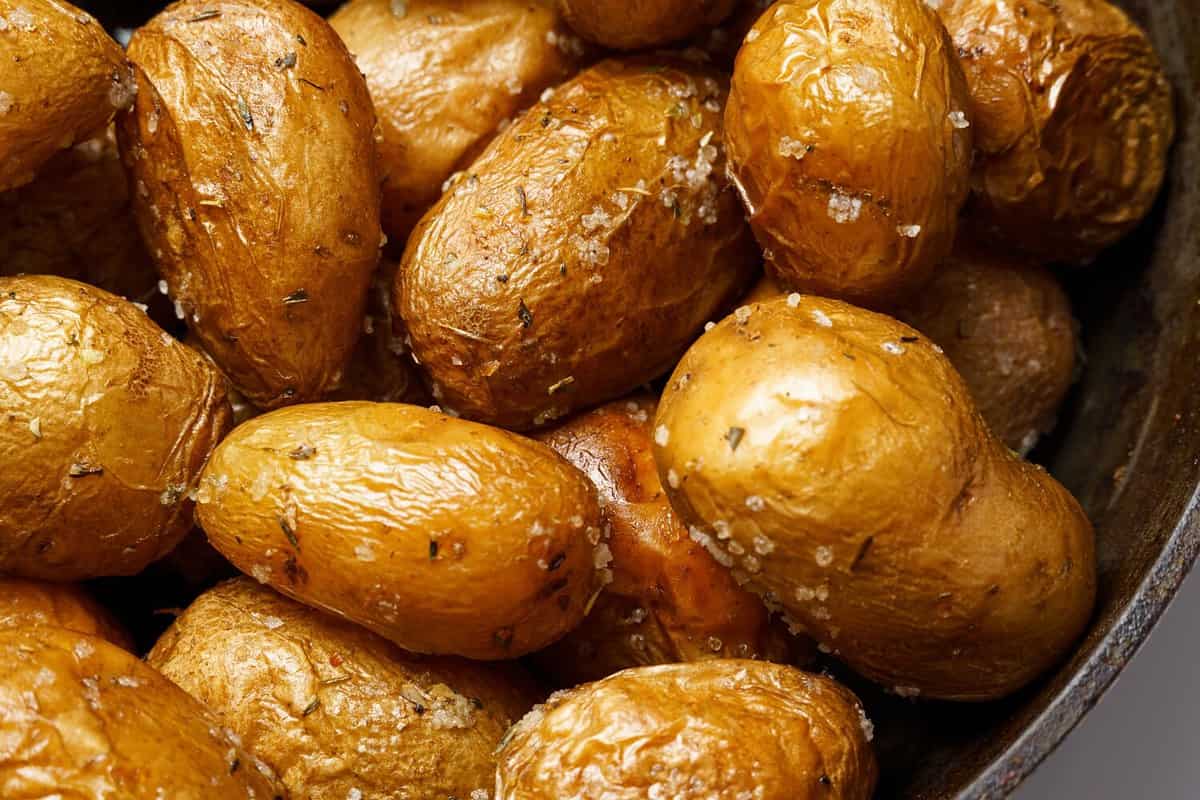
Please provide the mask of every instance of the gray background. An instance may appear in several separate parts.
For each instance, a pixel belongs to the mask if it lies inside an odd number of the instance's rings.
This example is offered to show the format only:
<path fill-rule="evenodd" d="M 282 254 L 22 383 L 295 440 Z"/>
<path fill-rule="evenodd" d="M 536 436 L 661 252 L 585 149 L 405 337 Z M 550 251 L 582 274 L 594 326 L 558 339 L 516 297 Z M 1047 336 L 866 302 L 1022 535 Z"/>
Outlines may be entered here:
<path fill-rule="evenodd" d="M 1200 616 L 1200 577 L 1194 576 L 1187 581 L 1149 639 L 1106 696 L 1059 748 L 1016 793 L 1013 800 L 1193 800 L 1200 797 L 1200 707 L 1200 641 L 1194 621 Z"/>

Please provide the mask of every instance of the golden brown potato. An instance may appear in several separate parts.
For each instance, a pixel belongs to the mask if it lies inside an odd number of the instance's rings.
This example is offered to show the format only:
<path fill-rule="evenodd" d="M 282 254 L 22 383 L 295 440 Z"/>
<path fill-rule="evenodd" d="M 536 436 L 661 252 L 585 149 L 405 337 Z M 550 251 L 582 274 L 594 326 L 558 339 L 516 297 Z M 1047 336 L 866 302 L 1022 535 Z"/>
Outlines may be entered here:
<path fill-rule="evenodd" d="M 1077 335 L 1069 299 L 1050 271 L 980 249 L 961 246 L 924 288 L 892 313 L 924 334 L 940 347 L 964 380 L 978 408 L 991 430 L 1010 448 L 1027 455 L 1042 434 L 1052 430 L 1058 410 L 1074 378 Z M 743 302 L 761 302 L 785 294 L 769 276 L 763 277 Z"/>
<path fill-rule="evenodd" d="M 410 0 L 401 4 L 387 0 L 351 0 L 329 19 L 365 74 L 380 122 L 380 152 L 384 178 L 383 199 L 384 231 L 399 251 L 419 218 L 441 196 L 443 183 L 457 170 L 465 168 L 514 113 L 531 105 L 545 89 L 566 79 L 578 69 L 585 54 L 584 46 L 563 25 L 551 0 Z"/>
<path fill-rule="evenodd" d="M 0 629 L 25 629 L 35 626 L 48 626 L 59 627 L 101 638 L 127 650 L 132 650 L 132 639 L 108 611 L 77 585 L 36 581 L 17 578 L 0 578 Z"/>
<path fill-rule="evenodd" d="M 182 312 L 218 365 L 247 399 L 262 408 L 316 398 L 337 385 L 361 329 L 366 294 L 381 244 L 378 165 L 373 138 L 374 114 L 365 83 L 342 42 L 323 19 L 291 0 L 185 0 L 167 8 L 133 35 L 128 54 L 138 69 L 138 96 L 132 112 L 123 116 L 119 130 L 122 156 L 135 184 L 134 207 L 142 235 Z"/>
<path fill-rule="evenodd" d="M 967 196 L 972 144 L 966 86 L 951 43 L 935 14 L 920 0 L 781 0 L 765 12 L 749 33 L 738 56 L 725 117 L 732 176 L 751 215 L 750 222 L 766 256 L 768 270 L 786 287 L 878 306 L 892 303 L 927 281 L 950 250 L 955 235 L 957 216 Z"/>
<path fill-rule="evenodd" d="M 165 320 L 169 309 L 156 290 L 158 276 L 142 243 L 131 210 L 127 179 L 118 154 L 112 127 L 54 156 L 41 168 L 35 181 L 0 195 L 0 275 L 51 274 L 82 281 L 135 301 L 163 306 L 155 311 Z"/>
<path fill-rule="evenodd" d="M 854 695 L 831 680 L 785 666 L 749 660 L 719 660 L 631 669 L 592 684 L 556 694 L 517 724 L 501 749 L 495 800 L 560 800 L 564 798 L 723 800 L 752 797 L 761 800 L 871 800 L 878 772 L 870 745 L 871 725 Z"/>
<path fill-rule="evenodd" d="M 127 108 L 134 99 L 134 81 L 120 46 L 108 36 L 101 24 L 80 9 L 61 0 L 0 0 L 0 192 L 32 181 L 37 170 L 58 151 L 83 140 L 108 123 L 117 111 Z"/>
<path fill-rule="evenodd" d="M 172 549 L 190 528 L 192 505 L 187 496 L 199 476 L 201 465 L 231 423 L 224 379 L 201 358 L 163 331 L 129 302 L 95 288 L 54 276 L 0 277 L 0 573 L 65 582 L 96 576 L 134 574 Z"/>
<path fill-rule="evenodd" d="M 1119 9 L 1104 0 L 944 0 L 939 11 L 958 49 L 970 90 L 977 155 L 972 181 L 973 200 L 970 206 L 975 229 L 994 241 L 1044 261 L 1085 262 L 1129 232 L 1149 211 L 1162 183 L 1175 126 L 1170 84 L 1146 35 Z"/>
<path fill-rule="evenodd" d="M 666 44 L 684 39 L 705 28 L 716 25 L 729 16 L 737 0 L 557 0 L 559 8 L 573 29 L 586 39 L 608 47 L 625 50 L 634 50 Z"/>
<path fill-rule="evenodd" d="M 585 477 L 545 446 L 509 433 L 407 405 L 350 402 L 303 405 L 262 415 L 239 426 L 215 451 L 204 471 L 196 515 L 213 545 L 242 571 L 292 597 L 356 621 L 411 651 L 493 659 L 516 657 L 548 645 L 578 623 L 599 586 L 593 564 L 608 552 L 600 543 L 600 513 L 595 491 Z"/>
<path fill-rule="evenodd" d="M 738 545 L 747 553 L 736 564 L 766 600 L 853 668 L 896 692 L 959 700 L 983 700 L 1007 695 L 1052 666 L 1074 642 L 1090 618 L 1096 583 L 1093 529 L 1075 499 L 1044 470 L 1017 457 L 987 430 L 961 379 L 937 347 L 905 324 L 837 301 L 793 295 L 741 308 L 699 339 L 679 364 L 661 399 L 655 429 L 655 458 L 677 514 L 702 530 L 713 553 Z"/>
<path fill-rule="evenodd" d="M 725 182 L 720 113 L 724 92 L 716 78 L 694 65 L 658 60 L 603 61 L 565 84 L 503 132 L 421 222 L 409 242 L 397 279 L 396 305 L 437 400 L 465 416 L 515 429 L 526 429 L 626 393 L 669 368 L 708 318 L 720 313 L 743 290 L 757 268 L 757 255 L 736 199 Z"/>
<path fill-rule="evenodd" d="M 492 788 L 496 763 L 494 751 L 505 731 L 539 699 L 529 680 L 517 667 L 411 655 L 362 628 L 307 608 L 245 578 L 222 584 L 200 596 L 168 630 L 147 657 L 148 662 L 215 713 L 258 756 L 275 770 L 291 797 L 315 800 L 344 800 L 349 797 L 445 800 L 448 796 L 468 800 L 475 791 Z"/>
<path fill-rule="evenodd" d="M 215 717 L 179 688 L 131 654 L 103 640 L 62 628 L 0 631 L 0 767 L 0 782 L 6 798 L 60 797 L 75 800 L 106 800 L 113 798 L 192 800 L 282 800 L 282 791 L 267 769 L 242 750 L 235 736 L 219 726 Z"/>
<path fill-rule="evenodd" d="M 784 662 L 792 657 L 786 632 L 770 621 L 761 599 L 738 586 L 731 576 L 689 533 L 671 509 L 659 481 L 651 450 L 651 431 L 656 402 L 651 396 L 639 396 L 625 401 L 617 401 L 576 418 L 538 437 L 586 474 L 597 487 L 610 534 L 612 583 L 607 585 L 580 626 L 536 657 L 538 666 L 564 686 L 594 680 L 629 667 L 730 657 L 761 658 Z"/>

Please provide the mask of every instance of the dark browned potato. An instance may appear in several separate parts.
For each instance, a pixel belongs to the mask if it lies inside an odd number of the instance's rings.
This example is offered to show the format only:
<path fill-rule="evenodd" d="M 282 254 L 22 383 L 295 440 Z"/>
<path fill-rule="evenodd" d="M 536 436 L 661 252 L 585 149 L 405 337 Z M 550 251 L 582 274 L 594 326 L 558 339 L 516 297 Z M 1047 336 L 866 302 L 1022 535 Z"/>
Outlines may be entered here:
<path fill-rule="evenodd" d="M 737 53 L 740 49 L 746 35 L 765 11 L 772 5 L 773 0 L 738 0 L 732 13 L 722 24 L 700 31 L 689 40 L 690 46 L 703 52 L 714 64 L 724 70 L 732 71 Z"/>
<path fill-rule="evenodd" d="M 391 797 L 468 800 L 481 789 L 489 792 L 494 783 L 495 749 L 506 730 L 540 698 L 529 679 L 516 666 L 412 655 L 362 628 L 303 606 L 245 578 L 222 584 L 199 597 L 158 641 L 146 660 L 216 714 L 259 757 L 275 770 L 291 797 L 318 800 Z"/>
<path fill-rule="evenodd" d="M 725 181 L 720 111 L 725 94 L 715 74 L 684 62 L 641 59 L 603 62 L 566 83 L 500 134 L 421 222 L 411 238 L 397 277 L 396 306 L 410 334 L 413 351 L 439 402 L 469 418 L 517 429 L 536 427 L 574 411 L 625 394 L 669 368 L 706 321 L 723 310 L 750 282 L 759 262 L 738 202 Z"/>
<path fill-rule="evenodd" d="M 197 517 L 213 545 L 242 571 L 303 602 L 346 617 L 412 651 L 493 660 L 513 658 L 547 646 L 580 622 L 607 573 L 608 550 L 601 545 L 601 518 L 595 491 L 585 477 L 546 446 L 504 431 L 401 404 L 346 402 L 299 405 L 260 416 L 240 425 L 217 447 L 205 469 L 197 497 Z"/>
<path fill-rule="evenodd" d="M 379 120 L 381 140 L 379 146 L 384 177 L 383 198 L 384 230 L 399 253 L 416 222 L 441 195 L 443 183 L 457 170 L 466 168 L 487 142 L 520 110 L 532 104 L 544 90 L 566 79 L 578 69 L 586 52 L 581 42 L 569 33 L 550 0 L 350 0 L 329 19 L 365 74 Z"/>
<path fill-rule="evenodd" d="M 732 175 L 751 215 L 750 222 L 765 253 L 767 268 L 783 286 L 875 306 L 890 305 L 927 282 L 954 242 L 958 213 L 967 196 L 972 144 L 967 88 L 950 41 L 933 11 L 921 0 L 779 0 L 752 27 L 737 58 L 725 119 Z"/>
<path fill-rule="evenodd" d="M 96 576 L 134 574 L 172 549 L 190 528 L 192 505 L 189 498 L 205 459 L 231 423 L 225 381 L 204 359 L 160 329 L 131 303 L 94 287 L 52 276 L 0 277 L 0 573 L 65 582 Z"/>
<path fill-rule="evenodd" d="M 831 680 L 785 666 L 749 660 L 718 660 L 630 669 L 600 681 L 554 695 L 515 726 L 500 751 L 495 800 L 561 800 L 565 798 L 603 798 L 607 800 L 737 800 L 871 800 L 878 772 L 869 743 L 873 730 L 855 696 Z"/>
<path fill-rule="evenodd" d="M 693 540 L 668 503 L 653 462 L 651 436 L 656 400 L 645 395 L 611 403 L 574 419 L 538 437 L 585 473 L 597 487 L 610 534 L 613 582 L 606 586 L 583 622 L 566 637 L 537 656 L 538 667 L 565 686 L 601 678 L 628 667 L 731 657 L 760 658 L 783 662 L 793 657 L 786 632 L 770 620 L 760 598 L 741 588 L 730 573 L 698 542 Z"/>
<path fill-rule="evenodd" d="M 136 799 L 207 800 L 283 800 L 284 794 L 268 769 L 242 749 L 235 735 L 220 727 L 215 717 L 187 694 L 131 654 L 103 640 L 61 628 L 45 627 L 0 631 L 0 783 L 6 798 L 67 798 L 74 800 Z"/>
<path fill-rule="evenodd" d="M 127 108 L 134 99 L 133 76 L 119 45 L 109 37 L 99 22 L 79 8 L 61 0 L 0 0 L 0 192 L 29 183 L 39 168 L 57 152 L 83 140 L 105 126 L 117 111 Z"/>
<path fill-rule="evenodd" d="M 585 38 L 608 47 L 625 50 L 634 50 L 666 44 L 684 39 L 706 28 L 715 26 L 727 17 L 735 6 L 736 0 L 557 0 L 558 6 L 572 28 Z"/>
<path fill-rule="evenodd" d="M 138 71 L 138 96 L 132 112 L 122 116 L 119 134 L 123 159 L 136 187 L 133 204 L 142 234 L 180 309 L 216 363 L 248 400 L 263 408 L 315 398 L 336 387 L 360 333 L 366 294 L 381 244 L 378 165 L 373 135 L 375 117 L 366 85 L 342 42 L 324 20 L 292 0 L 186 0 L 168 7 L 134 34 L 128 52 Z"/>
<path fill-rule="evenodd" d="M 977 155 L 973 176 L 972 222 L 977 231 L 997 243 L 1046 262 L 1086 262 L 1129 232 L 1149 211 L 1162 183 L 1175 126 L 1171 88 L 1155 52 L 1143 31 L 1115 6 L 1104 0 L 944 0 L 939 11 L 958 49 L 971 93 Z"/>
<path fill-rule="evenodd" d="M 104 607 L 99 604 L 80 587 L 73 584 L 53 583 L 15 578 L 0 578 L 0 629 L 27 629 L 37 625 L 59 627 L 101 638 L 130 651 L 133 645 L 129 635 Z"/>
<path fill-rule="evenodd" d="M 1068 651 L 1088 622 L 1097 589 L 1093 529 L 1076 500 L 1045 471 L 1010 452 L 986 427 L 960 377 L 934 344 L 901 322 L 838 301 L 795 295 L 743 307 L 698 340 L 677 367 L 660 401 L 655 430 L 655 458 L 675 511 L 688 523 L 702 528 L 714 553 L 736 546 L 762 554 L 744 569 L 770 605 L 859 672 L 901 694 L 960 700 L 987 700 L 1012 693 L 1045 671 Z"/>
<path fill-rule="evenodd" d="M 37 178 L 21 188 L 0 193 L 0 275 L 51 274 L 79 280 L 141 303 L 166 306 L 154 311 L 169 314 L 169 308 L 156 290 L 158 276 L 143 245 L 131 212 L 128 182 L 118 154 L 112 128 L 55 155 L 40 168 Z"/>
<path fill-rule="evenodd" d="M 1008 447 L 1024 455 L 1055 425 L 1056 414 L 1074 378 L 1077 336 L 1069 299 L 1050 271 L 978 248 L 961 245 L 929 284 L 892 313 L 930 338 L 943 352 L 964 380 L 987 425 Z M 745 299 L 746 303 L 762 302 L 785 294 L 769 276 L 762 279 Z"/>

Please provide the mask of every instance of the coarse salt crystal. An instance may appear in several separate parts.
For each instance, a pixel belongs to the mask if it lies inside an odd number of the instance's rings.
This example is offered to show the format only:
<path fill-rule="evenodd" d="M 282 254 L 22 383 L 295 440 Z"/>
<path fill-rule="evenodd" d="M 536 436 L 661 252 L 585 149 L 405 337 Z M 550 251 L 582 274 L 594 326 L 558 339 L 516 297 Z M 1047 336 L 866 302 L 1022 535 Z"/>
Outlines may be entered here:
<path fill-rule="evenodd" d="M 402 18 L 406 16 L 408 10 L 407 5 L 407 0 L 391 0 L 390 5 L 391 13 L 398 18 Z"/>
<path fill-rule="evenodd" d="M 784 135 L 780 140 L 777 148 L 779 155 L 802 160 L 808 153 L 808 148 L 803 142 Z"/>
<path fill-rule="evenodd" d="M 897 342 L 890 341 L 886 341 L 881 344 L 881 349 L 890 354 L 896 355 L 900 355 L 904 353 L 905 349 L 903 345 Z"/>
<path fill-rule="evenodd" d="M 812 317 L 815 323 L 820 326 L 826 328 L 831 328 L 833 325 L 831 318 L 822 311 L 818 309 L 814 309 L 812 312 Z"/>
<path fill-rule="evenodd" d="M 680 478 L 677 472 L 673 468 L 669 468 L 667 473 L 668 485 L 673 489 L 678 489 L 680 486 Z"/>
<path fill-rule="evenodd" d="M 282 619 L 274 616 L 267 616 L 261 620 L 263 625 L 270 630 L 274 630 L 282 627 L 284 623 Z"/>
<path fill-rule="evenodd" d="M 837 192 L 833 192 L 830 197 L 827 207 L 828 216 L 840 225 L 857 220 L 860 216 L 862 205 L 862 199 Z"/>
<path fill-rule="evenodd" d="M 717 326 L 715 322 L 710 321 L 705 323 L 704 330 L 706 332 L 710 331 Z"/>
<path fill-rule="evenodd" d="M 670 434 L 666 426 L 659 424 L 655 431 L 654 438 L 655 442 L 661 447 L 667 446 Z"/>
<path fill-rule="evenodd" d="M 765 502 L 762 497 L 755 495 L 746 496 L 745 503 L 746 507 L 752 511 L 757 512 L 764 510 L 765 506 Z"/>
<path fill-rule="evenodd" d="M 952 126 L 957 129 L 965 129 L 969 127 L 970 123 L 966 115 L 963 111 L 956 110 L 949 113 L 948 118 Z"/>
<path fill-rule="evenodd" d="M 14 99 L 12 95 L 5 91 L 0 91 L 0 114 L 5 114 L 10 111 L 14 103 Z"/>
<path fill-rule="evenodd" d="M 831 548 L 827 546 L 818 546 L 815 551 L 815 561 L 819 567 L 827 567 L 831 565 L 833 561 L 833 553 Z"/>
<path fill-rule="evenodd" d="M 897 227 L 897 232 L 900 236 L 908 238 L 916 238 L 920 233 L 923 227 L 913 224 L 915 225 L 902 225 Z"/>
<path fill-rule="evenodd" d="M 737 323 L 743 325 L 747 323 L 752 313 L 750 307 L 746 306 L 740 306 L 734 313 Z"/>
<path fill-rule="evenodd" d="M 793 292 L 788 295 L 786 301 L 788 306 L 792 308 L 798 307 L 803 297 L 798 293 Z"/>
<path fill-rule="evenodd" d="M 765 535 L 759 534 L 754 537 L 752 541 L 755 552 L 761 555 L 768 555 L 775 550 L 775 543 Z"/>

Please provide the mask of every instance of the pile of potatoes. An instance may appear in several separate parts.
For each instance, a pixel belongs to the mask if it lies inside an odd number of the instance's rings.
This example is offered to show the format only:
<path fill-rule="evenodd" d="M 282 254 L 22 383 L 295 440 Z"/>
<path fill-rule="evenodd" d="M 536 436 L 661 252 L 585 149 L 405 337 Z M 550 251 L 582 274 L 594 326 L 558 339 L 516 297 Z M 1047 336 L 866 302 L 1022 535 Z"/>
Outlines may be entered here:
<path fill-rule="evenodd" d="M 1107 0 L 656 0 L 355 0 L 316 11 L 290 0 L 181 0 L 160 10 L 121 48 L 93 16 L 60 0 L 0 0 L 0 786 L 5 797 L 494 800 L 667 798 L 870 799 L 877 783 L 872 724 L 859 699 L 820 670 L 832 661 L 901 697 L 978 703 L 1011 695 L 1061 662 L 1089 623 L 1097 585 L 1092 523 L 1069 492 L 1026 455 L 1047 432 L 1082 365 L 1070 302 L 1054 270 L 1082 269 L 1143 219 L 1163 182 L 1174 126 L 1170 86 L 1144 33 Z M 149 568 L 191 587 L 189 607 L 164 610 L 138 580 Z M 147 612 L 131 633 L 89 593 L 96 578 Z"/>

